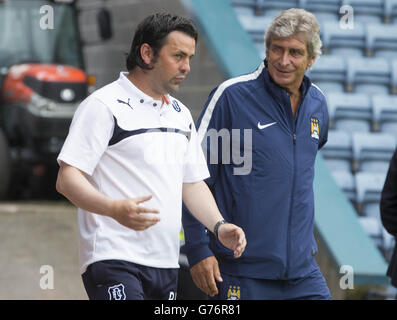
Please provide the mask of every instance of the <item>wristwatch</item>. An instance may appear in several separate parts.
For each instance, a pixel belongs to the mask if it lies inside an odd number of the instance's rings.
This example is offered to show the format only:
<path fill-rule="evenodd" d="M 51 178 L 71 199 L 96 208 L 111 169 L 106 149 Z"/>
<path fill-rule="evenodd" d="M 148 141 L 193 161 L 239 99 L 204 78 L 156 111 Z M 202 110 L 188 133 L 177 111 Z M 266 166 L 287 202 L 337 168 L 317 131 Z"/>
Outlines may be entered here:
<path fill-rule="evenodd" d="M 214 227 L 214 231 L 213 231 L 215 235 L 215 236 L 218 240 L 218 233 L 219 227 L 223 224 L 228 223 L 224 220 L 221 220 L 217 222 Z"/>

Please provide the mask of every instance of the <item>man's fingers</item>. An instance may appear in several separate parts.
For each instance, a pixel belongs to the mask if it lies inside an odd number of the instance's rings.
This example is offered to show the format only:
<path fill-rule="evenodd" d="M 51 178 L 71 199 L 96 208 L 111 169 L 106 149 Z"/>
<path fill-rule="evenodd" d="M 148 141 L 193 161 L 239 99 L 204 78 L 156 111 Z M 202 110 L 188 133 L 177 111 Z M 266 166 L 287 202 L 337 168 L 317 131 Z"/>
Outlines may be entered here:
<path fill-rule="evenodd" d="M 147 195 L 149 196 L 144 196 L 131 199 L 137 204 L 139 204 L 146 201 L 150 200 L 152 197 L 152 195 Z"/>
<path fill-rule="evenodd" d="M 218 290 L 217 286 L 216 281 L 221 282 L 224 280 L 221 277 L 219 268 L 218 263 L 214 263 L 212 267 L 212 270 L 210 270 L 204 274 L 203 273 L 203 277 L 205 280 L 206 291 L 208 295 L 213 296 L 217 294 L 218 294 Z"/>
<path fill-rule="evenodd" d="M 153 213 L 158 214 L 159 212 L 159 210 L 152 208 L 147 208 L 142 206 L 138 206 L 136 212 L 139 213 Z"/>
<path fill-rule="evenodd" d="M 208 291 L 210 296 L 213 296 L 217 294 L 218 292 L 218 291 L 214 276 L 212 273 L 210 277 L 209 274 L 206 278 L 206 280 Z"/>
<path fill-rule="evenodd" d="M 222 282 L 223 280 L 220 273 L 219 266 L 218 264 L 214 264 L 214 268 L 213 272 L 215 280 L 219 282 Z"/>
<path fill-rule="evenodd" d="M 151 199 L 152 197 L 152 195 L 147 195 L 149 196 L 144 196 L 131 199 L 137 206 L 134 210 L 138 213 L 155 213 L 155 214 L 159 213 L 159 209 L 149 208 L 139 205 L 142 203 Z"/>
<path fill-rule="evenodd" d="M 151 225 L 156 223 L 160 221 L 160 219 L 159 217 L 155 217 L 144 215 L 142 215 L 138 214 L 134 220 L 138 223 L 142 224 L 143 225 Z"/>
<path fill-rule="evenodd" d="M 195 274 L 197 273 L 191 273 L 193 281 L 197 287 L 205 293 L 209 295 L 210 294 L 207 287 L 207 284 L 204 277 L 197 275 Z"/>
<path fill-rule="evenodd" d="M 192 267 L 190 270 L 193 280 L 197 287 L 199 288 L 208 295 L 212 296 L 217 294 L 218 290 L 216 284 L 216 280 L 220 279 L 220 273 L 218 263 L 215 257 L 211 256 L 204 259 Z"/>
<path fill-rule="evenodd" d="M 146 213 L 156 213 L 157 215 L 158 211 L 154 209 L 142 208 L 145 210 L 140 211 L 136 211 L 134 215 L 132 216 L 131 217 L 131 226 L 136 230 L 144 230 L 156 224 L 160 221 L 160 218 L 149 215 L 146 215 Z M 157 212 L 152 211 L 154 210 L 157 211 Z"/>
<path fill-rule="evenodd" d="M 244 232 L 241 229 L 237 231 L 238 233 L 238 237 L 237 246 L 234 252 L 234 256 L 235 258 L 239 258 L 241 256 L 245 249 L 246 245 L 246 240 Z"/>
<path fill-rule="evenodd" d="M 235 258 L 239 258 L 242 254 L 243 253 L 243 249 L 244 248 L 241 247 L 237 248 L 234 252 L 234 256 Z"/>
<path fill-rule="evenodd" d="M 147 229 L 152 226 L 159 222 L 160 219 L 158 218 L 151 218 L 143 221 L 137 222 L 138 221 L 131 222 L 130 228 L 140 231 Z"/>

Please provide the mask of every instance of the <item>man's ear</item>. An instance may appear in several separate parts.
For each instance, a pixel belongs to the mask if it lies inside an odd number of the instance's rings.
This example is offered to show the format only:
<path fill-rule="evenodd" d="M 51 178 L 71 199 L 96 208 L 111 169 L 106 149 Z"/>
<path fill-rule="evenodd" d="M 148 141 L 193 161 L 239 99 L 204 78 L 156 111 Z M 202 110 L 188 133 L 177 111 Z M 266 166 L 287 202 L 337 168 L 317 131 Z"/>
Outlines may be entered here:
<path fill-rule="evenodd" d="M 140 52 L 142 59 L 147 65 L 151 65 L 154 55 L 153 49 L 152 48 L 149 44 L 145 43 L 141 45 Z"/>
<path fill-rule="evenodd" d="M 309 59 L 308 63 L 307 68 L 310 68 L 312 66 L 315 61 L 317 57 L 317 56 L 312 57 L 314 58 Z"/>

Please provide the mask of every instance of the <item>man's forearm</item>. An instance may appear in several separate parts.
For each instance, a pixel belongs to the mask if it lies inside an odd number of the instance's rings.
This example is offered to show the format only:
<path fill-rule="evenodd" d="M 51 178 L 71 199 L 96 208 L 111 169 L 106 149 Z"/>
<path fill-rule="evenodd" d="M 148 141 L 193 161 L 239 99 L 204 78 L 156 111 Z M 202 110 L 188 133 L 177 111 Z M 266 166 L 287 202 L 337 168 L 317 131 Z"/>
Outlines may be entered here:
<path fill-rule="evenodd" d="M 214 227 L 217 222 L 223 219 L 211 192 L 205 182 L 201 181 L 196 183 L 183 183 L 183 200 L 186 206 L 190 211 L 194 217 L 202 223 L 206 228 L 212 232 Z"/>
<path fill-rule="evenodd" d="M 94 188 L 81 171 L 71 166 L 66 165 L 62 165 L 59 171 L 56 186 L 57 191 L 62 194 L 71 202 L 76 206 L 84 210 L 106 216 L 111 216 L 112 199 L 104 195 Z"/>

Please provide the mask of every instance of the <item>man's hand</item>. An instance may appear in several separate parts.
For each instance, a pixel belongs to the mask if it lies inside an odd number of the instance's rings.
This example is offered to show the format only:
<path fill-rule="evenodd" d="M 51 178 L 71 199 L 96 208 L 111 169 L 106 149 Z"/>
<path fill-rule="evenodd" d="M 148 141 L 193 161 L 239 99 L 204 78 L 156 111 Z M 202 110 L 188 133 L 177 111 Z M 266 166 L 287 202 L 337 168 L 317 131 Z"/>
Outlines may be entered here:
<path fill-rule="evenodd" d="M 119 200 L 114 200 L 112 207 L 112 212 L 111 217 L 121 224 L 131 229 L 139 231 L 144 230 L 154 225 L 161 220 L 160 218 L 151 216 L 145 214 L 150 213 L 158 214 L 160 212 L 156 209 L 153 209 L 144 207 L 140 205 L 142 203 L 151 199 L 153 197 L 151 196 L 147 196 L 129 199 Z"/>
<path fill-rule="evenodd" d="M 100 192 L 88 181 L 84 172 L 61 161 L 56 186 L 57 191 L 62 194 L 75 205 L 80 208 L 87 211 L 112 218 L 123 225 L 134 230 L 144 230 L 156 224 L 161 219 L 146 214 L 151 213 L 156 214 L 160 212 L 156 209 L 151 209 L 141 206 L 140 204 L 151 199 L 152 195 L 137 198 L 118 200 L 114 200 Z"/>
<path fill-rule="evenodd" d="M 230 223 L 226 223 L 219 226 L 218 232 L 218 238 L 221 243 L 226 247 L 234 252 L 234 257 L 239 258 L 244 251 L 247 244 L 244 231 L 236 225 Z"/>
<path fill-rule="evenodd" d="M 191 275 L 194 282 L 196 286 L 209 296 L 213 296 L 218 294 L 217 286 L 215 281 L 221 282 L 223 281 L 220 275 L 220 272 L 217 260 L 213 255 L 202 260 L 193 266 L 190 270 Z"/>

